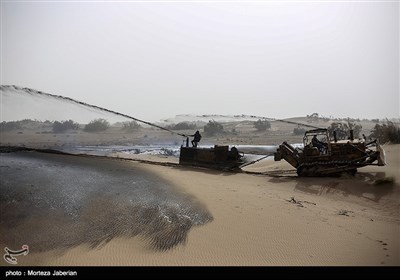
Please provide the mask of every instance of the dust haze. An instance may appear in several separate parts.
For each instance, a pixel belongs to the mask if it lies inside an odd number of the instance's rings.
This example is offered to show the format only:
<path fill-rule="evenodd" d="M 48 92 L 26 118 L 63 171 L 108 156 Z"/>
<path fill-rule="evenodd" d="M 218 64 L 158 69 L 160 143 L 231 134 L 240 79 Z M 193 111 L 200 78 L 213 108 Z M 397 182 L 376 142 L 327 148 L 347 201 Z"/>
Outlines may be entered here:
<path fill-rule="evenodd" d="M 399 3 L 391 2 L 356 3 L 352 2 L 251 3 L 197 3 L 81 2 L 2 2 L 1 7 L 2 84 L 20 86 L 69 97 L 155 122 L 179 114 L 249 114 L 282 118 L 305 115 L 317 112 L 325 116 L 363 118 L 399 117 Z M 18 115 L 25 109 L 12 106 L 14 119 L 21 119 Z"/>

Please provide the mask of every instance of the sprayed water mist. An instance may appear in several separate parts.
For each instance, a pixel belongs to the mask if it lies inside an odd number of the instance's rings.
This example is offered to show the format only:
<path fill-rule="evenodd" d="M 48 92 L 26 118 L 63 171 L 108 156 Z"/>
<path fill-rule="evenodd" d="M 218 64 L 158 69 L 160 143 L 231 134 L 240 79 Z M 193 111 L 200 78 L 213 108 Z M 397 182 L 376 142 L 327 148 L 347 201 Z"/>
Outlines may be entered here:
<path fill-rule="evenodd" d="M 93 105 L 80 101 L 67 97 L 59 95 L 55 95 L 32 89 L 28 88 L 23 88 L 15 86 L 9 85 L 1 85 L 0 89 L 3 94 L 9 93 L 15 95 L 20 94 L 18 95 L 24 94 L 37 97 L 42 97 L 56 100 L 76 105 L 82 108 L 82 107 L 98 113 L 108 113 L 117 116 L 132 120 L 167 131 L 178 135 L 185 136 L 185 135 L 176 132 L 153 123 L 148 122 L 125 114 L 94 105 Z"/>

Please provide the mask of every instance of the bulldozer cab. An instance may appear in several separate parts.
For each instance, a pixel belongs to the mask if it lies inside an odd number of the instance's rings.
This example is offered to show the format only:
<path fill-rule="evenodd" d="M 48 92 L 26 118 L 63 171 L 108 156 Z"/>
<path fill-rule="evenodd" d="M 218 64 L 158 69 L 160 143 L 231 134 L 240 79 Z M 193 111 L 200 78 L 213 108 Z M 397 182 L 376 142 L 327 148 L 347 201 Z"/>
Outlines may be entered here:
<path fill-rule="evenodd" d="M 310 156 L 318 156 L 329 155 L 331 150 L 330 141 L 327 129 L 317 129 L 313 130 L 310 130 L 306 132 L 303 138 L 303 143 L 304 147 L 303 151 L 305 155 Z"/>

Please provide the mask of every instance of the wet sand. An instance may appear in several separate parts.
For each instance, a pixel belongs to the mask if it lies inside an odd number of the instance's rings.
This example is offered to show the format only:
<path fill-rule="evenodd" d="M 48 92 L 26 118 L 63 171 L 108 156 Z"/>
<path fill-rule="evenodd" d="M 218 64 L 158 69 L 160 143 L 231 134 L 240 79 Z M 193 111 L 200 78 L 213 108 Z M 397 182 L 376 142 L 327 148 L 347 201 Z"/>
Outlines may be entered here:
<path fill-rule="evenodd" d="M 1 153 L 0 168 L 1 175 L 0 210 L 1 215 L 0 226 L 1 245 L 11 248 L 19 248 L 23 244 L 27 244 L 33 254 L 56 250 L 58 254 L 63 254 L 66 250 L 82 245 L 96 251 L 115 238 L 120 237 L 128 238 L 138 236 L 143 240 L 143 246 L 150 251 L 164 251 L 186 242 L 188 233 L 193 226 L 205 224 L 213 219 L 207 208 L 190 195 L 184 193 L 167 181 L 159 177 L 153 172 L 147 171 L 140 167 L 113 160 L 88 158 L 32 152 Z"/>
<path fill-rule="evenodd" d="M 328 265 L 400 265 L 400 188 L 399 161 L 400 145 L 386 145 L 388 165 L 384 167 L 371 166 L 359 169 L 359 173 L 354 177 L 324 178 L 297 178 L 288 163 L 266 160 L 245 168 L 249 171 L 277 171 L 276 176 L 253 175 L 242 173 L 230 173 L 186 167 L 172 167 L 114 160 L 33 153 L 33 152 L 1 154 L 1 200 L 0 246 L 21 248 L 24 243 L 30 246 L 30 255 L 18 257 L 18 265 L 240 265 Z M 393 175 L 395 182 L 378 184 L 379 180 Z"/>

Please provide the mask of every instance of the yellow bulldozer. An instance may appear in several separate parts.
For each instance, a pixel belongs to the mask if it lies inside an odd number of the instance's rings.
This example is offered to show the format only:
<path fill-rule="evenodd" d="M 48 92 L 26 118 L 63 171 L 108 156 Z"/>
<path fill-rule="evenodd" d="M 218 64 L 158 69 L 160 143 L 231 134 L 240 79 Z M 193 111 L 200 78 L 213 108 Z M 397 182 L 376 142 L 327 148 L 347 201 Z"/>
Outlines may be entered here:
<path fill-rule="evenodd" d="M 352 130 L 350 130 L 349 138 L 345 140 L 338 140 L 334 131 L 333 135 L 333 139 L 331 140 L 327 129 L 314 129 L 305 132 L 303 139 L 303 148 L 295 147 L 285 142 L 280 145 L 274 155 L 274 160 L 277 161 L 284 159 L 296 169 L 299 176 L 330 176 L 346 172 L 346 173 L 355 174 L 358 168 L 370 165 L 376 165 L 381 166 L 385 165 L 385 152 L 377 140 L 367 142 L 366 139 L 354 139 Z"/>

